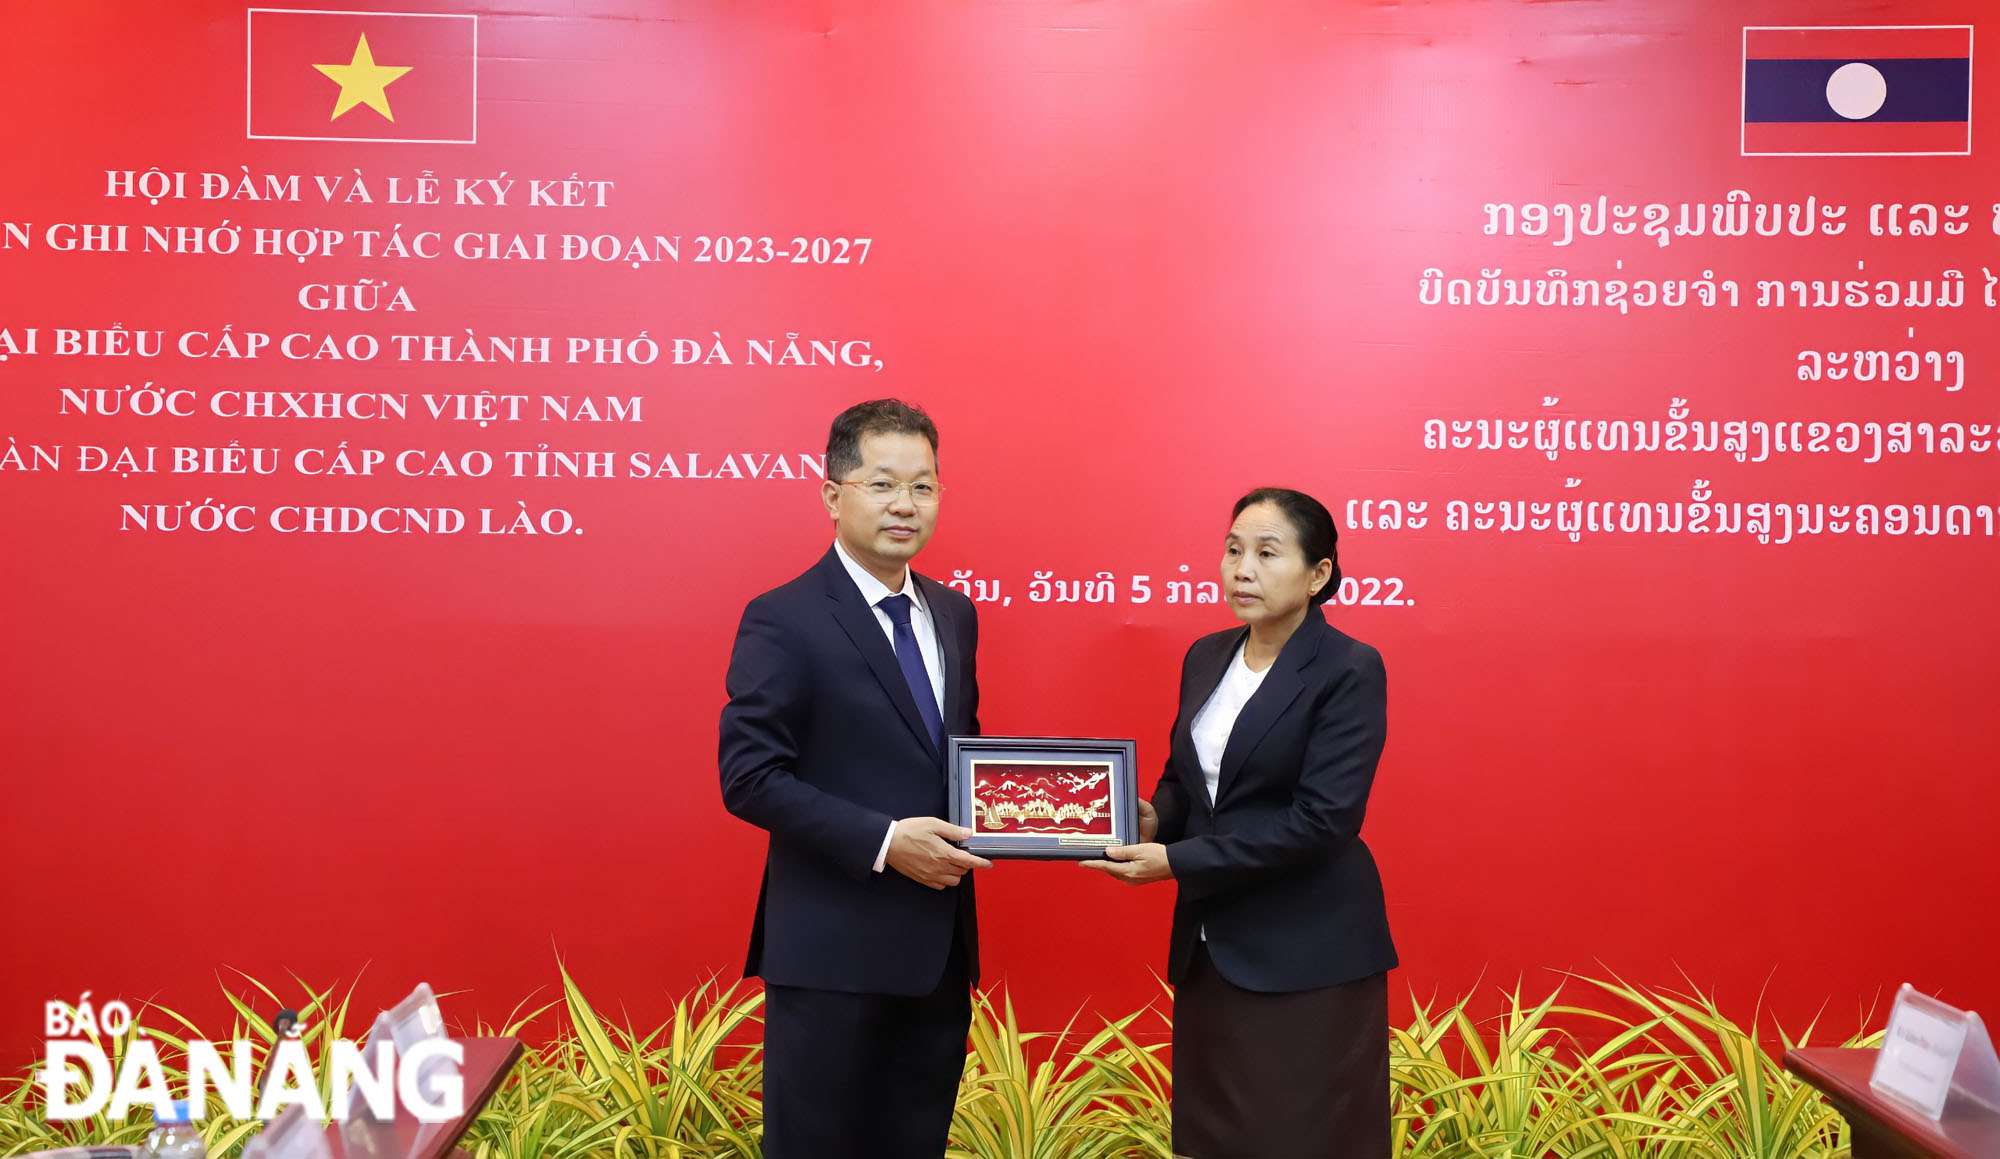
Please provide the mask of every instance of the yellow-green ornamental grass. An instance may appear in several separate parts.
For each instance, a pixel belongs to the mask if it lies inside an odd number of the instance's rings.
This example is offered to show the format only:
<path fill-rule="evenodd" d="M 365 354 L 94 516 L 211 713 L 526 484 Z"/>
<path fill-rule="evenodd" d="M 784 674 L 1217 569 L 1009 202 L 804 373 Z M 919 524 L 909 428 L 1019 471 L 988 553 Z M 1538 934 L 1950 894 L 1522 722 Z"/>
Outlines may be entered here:
<path fill-rule="evenodd" d="M 1471 997 L 1444 1008 L 1418 1002 L 1409 1025 L 1392 1029 L 1392 1097 L 1398 1155 L 1418 1159 L 1831 1159 L 1850 1153 L 1845 1123 L 1815 1092 L 1791 1078 L 1757 1040 L 1758 1018 L 1746 1029 L 1724 1016 L 1707 996 L 1574 975 L 1533 1000 L 1518 986 L 1501 994 L 1500 1014 L 1476 1018 Z M 477 1159 L 712 1159 L 760 1156 L 761 996 L 755 986 L 706 984 L 677 1002 L 667 1022 L 644 1030 L 600 1016 L 569 973 L 559 967 L 566 1017 L 535 1025 L 556 1003 L 467 1029 L 469 1034 L 523 1036 L 531 1041 L 518 1066 L 461 1143 Z M 1167 1047 L 1171 996 L 1114 1020 L 1080 1014 L 1058 1032 L 1022 1031 L 1004 990 L 977 998 L 965 1075 L 952 1125 L 950 1159 L 1171 1159 Z M 40 1089 L 25 1075 L 0 1084 L 0 1157 L 70 1144 L 140 1143 L 152 1126 L 143 1114 L 122 1121 L 45 1122 Z M 283 1004 L 273 990 L 251 979 L 252 998 L 230 993 L 236 1021 L 225 1032 L 204 1034 L 173 1010 L 151 1006 L 139 1018 L 163 1045 L 169 1083 L 180 1093 L 179 1052 L 186 1038 L 270 1040 L 271 1029 L 252 1007 Z M 351 991 L 315 990 L 296 979 L 308 1053 L 315 1059 L 346 1031 Z M 258 1124 L 235 1121 L 213 1097 L 202 1130 L 213 1159 L 232 1159 Z M 131 1039 L 99 1038 L 115 1062 Z M 1876 1045 L 1880 1033 L 1850 1037 L 1841 1045 Z"/>

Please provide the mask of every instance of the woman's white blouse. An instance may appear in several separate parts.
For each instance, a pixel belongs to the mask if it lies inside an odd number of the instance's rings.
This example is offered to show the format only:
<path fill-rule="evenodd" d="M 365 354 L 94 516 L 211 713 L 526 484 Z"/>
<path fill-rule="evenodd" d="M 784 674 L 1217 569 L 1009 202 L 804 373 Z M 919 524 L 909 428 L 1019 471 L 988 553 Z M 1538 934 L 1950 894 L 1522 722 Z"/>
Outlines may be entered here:
<path fill-rule="evenodd" d="M 1269 670 L 1252 671 L 1244 661 L 1244 647 L 1239 645 L 1224 676 L 1191 724 L 1192 738 L 1211 804 L 1215 801 L 1222 757 L 1235 722 L 1244 706 L 1261 685 Z"/>

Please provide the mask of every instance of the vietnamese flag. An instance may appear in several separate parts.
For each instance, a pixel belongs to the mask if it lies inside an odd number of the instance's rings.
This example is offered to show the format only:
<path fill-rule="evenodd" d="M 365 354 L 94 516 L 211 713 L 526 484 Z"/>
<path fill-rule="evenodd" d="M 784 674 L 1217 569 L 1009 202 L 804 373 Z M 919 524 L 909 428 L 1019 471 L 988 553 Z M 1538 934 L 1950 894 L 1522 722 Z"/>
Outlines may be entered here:
<path fill-rule="evenodd" d="M 1742 154 L 1749 155 L 1961 155 L 1970 153 L 1972 27 L 1964 26 L 1829 27 L 1745 28 Z"/>
<path fill-rule="evenodd" d="M 476 140 L 477 18 L 473 15 L 388 13 L 252 8 L 248 10 L 247 136 L 251 138 L 472 143 Z"/>

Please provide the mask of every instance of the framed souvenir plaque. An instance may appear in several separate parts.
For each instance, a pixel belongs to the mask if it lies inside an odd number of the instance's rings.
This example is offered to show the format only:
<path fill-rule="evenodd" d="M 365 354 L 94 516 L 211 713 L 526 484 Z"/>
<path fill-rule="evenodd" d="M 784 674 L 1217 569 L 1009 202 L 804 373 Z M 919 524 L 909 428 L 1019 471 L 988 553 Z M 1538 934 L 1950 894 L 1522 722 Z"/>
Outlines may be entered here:
<path fill-rule="evenodd" d="M 952 736 L 948 742 L 950 821 L 975 831 L 961 846 L 971 853 L 990 859 L 1085 859 L 1097 857 L 1108 847 L 1137 843 L 1136 748 L 1133 740 L 978 736 Z"/>

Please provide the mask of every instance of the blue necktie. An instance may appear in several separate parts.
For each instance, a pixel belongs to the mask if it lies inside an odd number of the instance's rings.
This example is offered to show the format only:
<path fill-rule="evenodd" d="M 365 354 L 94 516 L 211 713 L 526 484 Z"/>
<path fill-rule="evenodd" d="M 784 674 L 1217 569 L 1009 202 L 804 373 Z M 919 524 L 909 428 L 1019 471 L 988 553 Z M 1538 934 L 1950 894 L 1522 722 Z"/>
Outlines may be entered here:
<path fill-rule="evenodd" d="M 901 671 L 915 700 L 918 711 L 935 746 L 942 750 L 942 722 L 934 690 L 911 623 L 912 602 L 909 596 L 897 594 L 883 598 L 876 606 L 888 614 L 893 626 L 893 647 Z"/>

